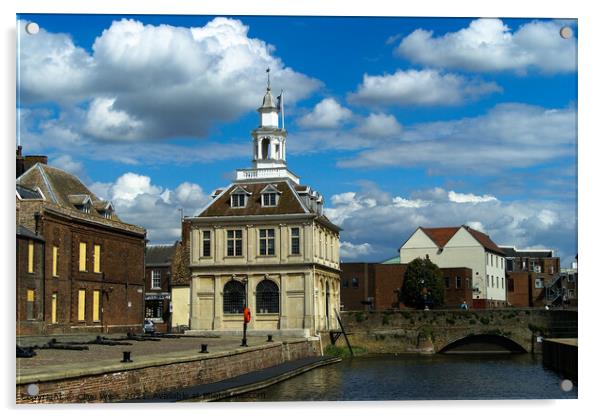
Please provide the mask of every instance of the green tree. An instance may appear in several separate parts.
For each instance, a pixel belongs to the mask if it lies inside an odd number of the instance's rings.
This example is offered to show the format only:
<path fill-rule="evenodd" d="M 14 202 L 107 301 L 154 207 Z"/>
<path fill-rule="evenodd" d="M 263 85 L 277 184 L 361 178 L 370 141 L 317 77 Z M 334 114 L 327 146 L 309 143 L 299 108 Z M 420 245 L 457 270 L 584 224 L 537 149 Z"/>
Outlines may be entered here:
<path fill-rule="evenodd" d="M 407 306 L 419 308 L 424 307 L 425 295 L 430 304 L 435 307 L 442 305 L 444 300 L 444 286 L 441 271 L 438 266 L 428 259 L 416 258 L 408 264 L 407 268 L 404 275 L 404 280 L 401 295 L 402 302 Z"/>

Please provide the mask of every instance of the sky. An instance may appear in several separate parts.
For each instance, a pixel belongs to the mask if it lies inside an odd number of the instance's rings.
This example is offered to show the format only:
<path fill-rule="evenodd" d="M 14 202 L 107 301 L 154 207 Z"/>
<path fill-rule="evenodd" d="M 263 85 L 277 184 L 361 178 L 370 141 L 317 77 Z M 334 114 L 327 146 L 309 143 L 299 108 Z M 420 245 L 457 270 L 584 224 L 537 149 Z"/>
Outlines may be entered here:
<path fill-rule="evenodd" d="M 146 227 L 150 243 L 170 243 L 180 238 L 180 207 L 186 216 L 195 216 L 210 199 L 211 192 L 230 183 L 236 169 L 251 167 L 251 132 L 258 124 L 257 110 L 265 91 L 268 66 L 274 91 L 284 90 L 288 168 L 325 196 L 326 215 L 341 227 L 342 261 L 381 261 L 391 257 L 418 226 L 470 226 L 489 234 L 498 245 L 553 249 L 567 267 L 577 252 L 577 21 L 541 19 L 416 18 L 98 15 L 20 14 L 18 34 L 17 136 L 26 154 L 47 154 L 50 164 L 78 175 L 99 197 L 112 200 L 121 219 Z M 23 28 L 30 20 L 41 27 L 36 35 L 27 34 Z M 561 27 L 571 27 L 574 35 L 566 40 L 559 35 Z"/>

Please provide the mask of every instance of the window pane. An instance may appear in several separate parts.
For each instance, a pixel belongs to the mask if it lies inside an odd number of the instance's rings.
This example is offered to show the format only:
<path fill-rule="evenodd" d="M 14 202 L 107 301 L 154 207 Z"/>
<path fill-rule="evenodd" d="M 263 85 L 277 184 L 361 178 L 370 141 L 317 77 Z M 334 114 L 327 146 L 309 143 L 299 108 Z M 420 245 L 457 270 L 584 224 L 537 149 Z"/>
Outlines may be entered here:
<path fill-rule="evenodd" d="M 79 271 L 86 271 L 86 243 L 81 242 L 79 246 Z"/>
<path fill-rule="evenodd" d="M 96 290 L 94 290 L 93 295 L 93 321 L 95 322 L 99 322 L 100 320 L 100 291 Z"/>
<path fill-rule="evenodd" d="M 243 284 L 235 280 L 231 280 L 224 285 L 223 300 L 223 312 L 226 314 L 231 314 L 242 313 L 244 306 L 244 297 L 245 289 Z"/>
<path fill-rule="evenodd" d="M 55 277 L 59 276 L 58 275 L 58 247 L 54 246 L 53 245 L 52 260 L 52 275 Z"/>
<path fill-rule="evenodd" d="M 34 242 L 30 240 L 29 242 L 28 240 L 28 273 L 33 273 L 34 271 Z"/>
<path fill-rule="evenodd" d="M 256 290 L 256 307 L 257 313 L 279 313 L 279 301 L 280 297 L 277 284 L 270 280 L 265 279 L 258 284 Z"/>
<path fill-rule="evenodd" d="M 94 248 L 94 272 L 98 274 L 101 270 L 100 269 L 100 265 L 101 249 L 100 245 L 95 245 Z"/>
<path fill-rule="evenodd" d="M 78 321 L 84 321 L 85 319 L 85 299 L 86 291 L 84 290 L 79 290 L 78 295 Z"/>

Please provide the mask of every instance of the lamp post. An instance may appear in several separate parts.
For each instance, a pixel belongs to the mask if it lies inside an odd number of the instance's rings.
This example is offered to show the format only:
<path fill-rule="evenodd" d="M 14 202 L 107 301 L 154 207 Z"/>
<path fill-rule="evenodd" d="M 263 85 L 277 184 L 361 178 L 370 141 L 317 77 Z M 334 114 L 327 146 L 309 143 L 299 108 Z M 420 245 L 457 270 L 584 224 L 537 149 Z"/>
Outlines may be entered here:
<path fill-rule="evenodd" d="M 250 311 L 247 305 L 247 284 L 248 280 L 245 276 L 242 280 L 244 289 L 243 302 L 243 335 L 241 345 L 243 347 L 247 347 L 247 340 L 246 335 L 248 322 L 250 322 Z"/>

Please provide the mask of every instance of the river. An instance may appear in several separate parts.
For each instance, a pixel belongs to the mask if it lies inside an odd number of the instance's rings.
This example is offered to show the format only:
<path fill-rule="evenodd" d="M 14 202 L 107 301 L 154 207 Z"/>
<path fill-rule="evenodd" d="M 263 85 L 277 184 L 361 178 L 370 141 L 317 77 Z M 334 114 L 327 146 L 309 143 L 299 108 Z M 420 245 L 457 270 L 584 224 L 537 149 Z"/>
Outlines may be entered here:
<path fill-rule="evenodd" d="M 403 400 L 443 400 L 462 399 L 466 400 L 487 399 L 577 399 L 577 385 L 566 391 L 561 388 L 562 377 L 542 366 L 540 356 L 529 354 L 499 355 L 465 355 L 461 354 L 447 355 L 438 354 L 430 356 L 408 355 L 396 356 L 362 357 L 345 360 L 336 364 L 315 369 L 291 379 L 261 390 L 226 399 L 226 401 L 316 401 Z"/>

